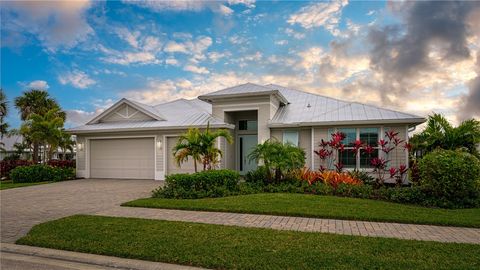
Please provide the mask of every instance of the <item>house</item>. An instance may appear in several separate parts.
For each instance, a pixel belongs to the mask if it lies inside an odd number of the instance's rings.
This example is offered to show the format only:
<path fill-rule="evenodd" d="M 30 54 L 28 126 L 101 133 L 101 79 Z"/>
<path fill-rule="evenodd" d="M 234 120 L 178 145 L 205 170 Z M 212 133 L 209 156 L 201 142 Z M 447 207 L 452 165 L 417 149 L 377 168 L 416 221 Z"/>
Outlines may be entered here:
<path fill-rule="evenodd" d="M 174 161 L 172 150 L 178 136 L 190 127 L 205 128 L 209 123 L 211 128 L 224 128 L 230 130 L 234 138 L 234 144 L 228 144 L 223 138 L 219 138 L 218 145 L 225 154 L 219 163 L 220 168 L 236 169 L 243 174 L 256 168 L 257 164 L 250 161 L 247 157 L 253 146 L 271 138 L 295 144 L 305 149 L 307 166 L 318 170 L 322 161 L 312 152 L 319 147 L 320 139 L 328 140 L 332 132 L 340 131 L 347 135 L 346 141 L 360 139 L 364 141 L 375 142 L 382 138 L 385 131 L 392 130 L 398 131 L 401 139 L 408 140 L 408 131 L 426 120 L 414 115 L 354 102 L 349 102 L 271 84 L 263 85 L 247 83 L 203 95 L 191 100 L 180 99 L 154 106 L 151 106 L 127 99 L 122 99 L 84 125 L 70 129 L 70 133 L 77 135 L 77 177 L 95 178 L 164 179 L 167 174 L 186 172 L 193 172 L 193 162 L 189 161 L 178 167 Z M 352 154 L 344 154 L 341 161 L 347 169 L 358 168 L 369 168 L 369 162 Z M 392 164 L 396 166 L 408 163 L 408 153 L 402 149 L 393 155 Z M 378 149 L 373 156 L 381 154 Z"/>

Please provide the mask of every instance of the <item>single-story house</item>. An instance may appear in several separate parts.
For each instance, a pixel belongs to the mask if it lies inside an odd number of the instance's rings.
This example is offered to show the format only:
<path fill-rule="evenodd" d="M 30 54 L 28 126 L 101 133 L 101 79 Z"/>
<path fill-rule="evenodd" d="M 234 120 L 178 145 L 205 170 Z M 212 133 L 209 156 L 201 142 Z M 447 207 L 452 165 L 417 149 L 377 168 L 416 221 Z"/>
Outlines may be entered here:
<path fill-rule="evenodd" d="M 234 144 L 228 144 L 223 138 L 219 138 L 218 146 L 225 153 L 220 162 L 220 168 L 236 169 L 242 174 L 256 168 L 257 164 L 250 161 L 247 157 L 253 146 L 271 138 L 297 145 L 306 151 L 306 165 L 313 169 L 318 169 L 322 162 L 314 153 L 322 139 L 328 140 L 332 132 L 339 131 L 344 132 L 349 140 L 360 139 L 364 141 L 376 142 L 383 137 L 386 130 L 396 130 L 402 140 L 408 140 L 408 131 L 426 120 L 422 117 L 361 103 L 344 101 L 324 96 L 292 89 L 273 84 L 263 85 L 249 83 L 231 87 L 204 95 L 192 100 L 180 99 L 152 106 L 128 99 L 122 99 L 84 125 L 70 129 L 71 133 L 76 135 L 77 143 L 77 176 L 88 178 L 164 179 L 167 174 L 186 172 L 193 172 L 194 168 L 192 160 L 178 167 L 174 160 L 172 149 L 177 141 L 178 136 L 191 127 L 205 128 L 209 123 L 211 128 L 229 129 L 234 138 Z M 368 168 L 370 163 L 352 154 L 344 154 L 341 161 L 347 169 L 356 168 Z M 402 149 L 393 155 L 391 164 L 395 166 L 408 163 L 408 153 Z M 381 154 L 379 149 L 375 155 Z"/>

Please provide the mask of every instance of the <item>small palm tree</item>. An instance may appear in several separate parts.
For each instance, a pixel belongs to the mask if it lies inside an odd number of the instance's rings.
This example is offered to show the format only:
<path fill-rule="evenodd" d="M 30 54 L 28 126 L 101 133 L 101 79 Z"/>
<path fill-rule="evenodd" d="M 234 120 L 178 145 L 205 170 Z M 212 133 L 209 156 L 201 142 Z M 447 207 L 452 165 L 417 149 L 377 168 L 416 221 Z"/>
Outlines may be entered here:
<path fill-rule="evenodd" d="M 62 150 L 63 154 L 62 156 L 62 160 L 65 160 L 66 158 L 66 151 L 68 150 L 72 153 L 73 153 L 75 142 L 72 138 L 71 134 L 68 133 L 63 130 L 62 129 L 60 136 L 59 146 Z"/>
<path fill-rule="evenodd" d="M 463 121 L 459 126 L 454 127 L 440 114 L 434 114 L 429 116 L 425 129 L 420 133 L 413 136 L 410 141 L 414 150 L 420 150 L 425 152 L 429 152 L 437 148 L 440 148 L 449 150 L 464 149 L 480 158 L 480 156 L 476 148 L 480 140 L 480 121 L 473 119 Z"/>
<path fill-rule="evenodd" d="M 201 162 L 200 132 L 198 128 L 190 128 L 186 133 L 181 135 L 173 149 L 173 154 L 175 158 L 177 164 L 179 167 L 182 162 L 187 162 L 189 157 L 192 157 L 194 164 L 195 172 L 197 172 L 197 162 Z"/>
<path fill-rule="evenodd" d="M 233 138 L 229 131 L 225 129 L 219 129 L 212 132 L 208 123 L 206 130 L 200 134 L 201 149 L 201 153 L 203 157 L 203 170 L 209 170 L 213 169 L 218 165 L 219 157 L 223 157 L 223 152 L 215 146 L 215 141 L 216 143 L 217 138 L 221 137 L 225 138 L 228 143 L 233 143 Z"/>
<path fill-rule="evenodd" d="M 44 115 L 32 114 L 26 122 L 22 125 L 21 129 L 21 133 L 28 137 L 35 144 L 44 146 L 44 152 L 46 155 L 46 159 L 50 160 L 55 150 L 58 149 L 63 131 L 64 120 L 60 117 L 58 113 L 58 109 L 52 109 Z"/>
<path fill-rule="evenodd" d="M 4 93 L 3 89 L 0 88 L 0 139 L 3 139 L 4 135 L 7 134 L 8 128 L 8 123 L 5 122 L 5 117 L 7 116 L 8 110 L 8 106 L 5 93 Z M 3 149 L 4 143 L 0 141 L 0 149 Z"/>

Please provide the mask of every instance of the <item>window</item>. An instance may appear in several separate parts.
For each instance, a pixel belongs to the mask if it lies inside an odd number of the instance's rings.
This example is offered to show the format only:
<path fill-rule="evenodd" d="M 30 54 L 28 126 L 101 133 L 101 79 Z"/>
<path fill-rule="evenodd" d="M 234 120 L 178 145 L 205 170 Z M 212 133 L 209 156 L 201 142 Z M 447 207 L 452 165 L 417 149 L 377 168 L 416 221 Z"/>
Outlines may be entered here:
<path fill-rule="evenodd" d="M 365 152 L 365 150 L 361 149 L 360 150 L 360 168 L 372 168 L 371 164 L 371 160 L 378 157 L 379 155 L 379 149 L 378 145 L 379 135 L 379 128 L 360 128 L 359 131 L 359 139 L 365 144 L 372 146 L 374 149 L 374 151 L 370 153 Z"/>
<path fill-rule="evenodd" d="M 299 134 L 298 136 L 298 131 L 284 131 L 283 134 L 283 143 L 290 143 L 296 146 L 298 146 L 298 140 Z"/>
<path fill-rule="evenodd" d="M 356 166 L 356 160 L 355 153 L 351 150 L 353 150 L 353 144 L 356 139 L 357 132 L 356 128 L 341 128 L 337 131 L 344 133 L 346 136 L 344 140 L 342 142 L 345 146 L 345 150 L 342 152 L 338 153 L 339 157 L 339 161 L 343 164 L 344 168 L 355 168 Z"/>
<path fill-rule="evenodd" d="M 338 128 L 337 131 L 345 134 L 346 136 L 342 142 L 345 146 L 345 150 L 343 152 L 337 153 L 338 157 L 338 161 L 344 165 L 344 168 L 372 168 L 370 161 L 374 158 L 379 157 L 379 149 L 378 142 L 379 138 L 380 128 Z M 373 147 L 373 151 L 371 153 L 367 153 L 364 149 L 360 149 L 356 156 L 355 156 L 353 145 L 354 141 L 358 139 L 360 140 L 365 144 L 369 145 Z M 335 133 L 335 129 L 328 129 L 329 134 Z"/>
<path fill-rule="evenodd" d="M 256 130 L 258 129 L 258 125 L 257 121 L 253 120 L 240 120 L 239 122 L 238 129 L 241 130 Z"/>

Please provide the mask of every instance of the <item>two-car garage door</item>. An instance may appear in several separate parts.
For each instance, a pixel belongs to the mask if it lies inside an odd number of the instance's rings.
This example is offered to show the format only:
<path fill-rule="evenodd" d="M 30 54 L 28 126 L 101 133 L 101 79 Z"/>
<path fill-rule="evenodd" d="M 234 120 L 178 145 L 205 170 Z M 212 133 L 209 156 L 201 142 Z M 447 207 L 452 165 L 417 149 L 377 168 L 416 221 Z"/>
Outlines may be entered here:
<path fill-rule="evenodd" d="M 154 179 L 155 161 L 155 146 L 153 138 L 134 138 L 130 139 L 104 139 L 90 140 L 90 178 L 115 178 L 138 179 Z"/>

